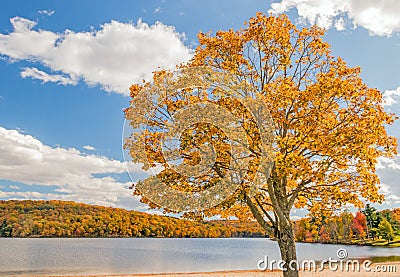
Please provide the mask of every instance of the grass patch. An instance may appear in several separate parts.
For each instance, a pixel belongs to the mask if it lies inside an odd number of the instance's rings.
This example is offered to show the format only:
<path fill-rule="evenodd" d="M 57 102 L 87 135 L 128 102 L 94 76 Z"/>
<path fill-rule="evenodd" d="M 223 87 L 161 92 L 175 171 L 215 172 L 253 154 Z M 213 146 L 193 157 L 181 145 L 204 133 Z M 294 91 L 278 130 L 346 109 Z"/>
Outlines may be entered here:
<path fill-rule="evenodd" d="M 357 240 L 352 240 L 352 244 L 361 245 L 371 246 L 388 247 L 400 247 L 400 235 L 396 235 L 393 240 L 388 243 L 386 239 L 380 238 L 373 240 L 371 239 L 367 240 L 355 239 Z"/>
<path fill-rule="evenodd" d="M 371 257 L 370 259 L 373 263 L 388 262 L 399 262 L 400 260 L 400 256 L 381 256 L 377 257 Z"/>

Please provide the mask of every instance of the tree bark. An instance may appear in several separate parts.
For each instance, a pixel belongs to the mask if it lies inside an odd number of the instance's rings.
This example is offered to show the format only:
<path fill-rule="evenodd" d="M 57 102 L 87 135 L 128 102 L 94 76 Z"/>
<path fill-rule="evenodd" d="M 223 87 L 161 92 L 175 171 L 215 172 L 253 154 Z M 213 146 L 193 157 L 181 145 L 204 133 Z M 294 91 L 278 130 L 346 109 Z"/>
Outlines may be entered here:
<path fill-rule="evenodd" d="M 277 241 L 280 249 L 282 262 L 284 260 L 283 271 L 283 277 L 299 277 L 298 270 L 298 266 L 295 242 L 295 240 L 291 221 L 288 225 L 286 220 L 279 220 L 279 226 L 277 234 Z"/>
<path fill-rule="evenodd" d="M 284 260 L 283 271 L 283 277 L 298 277 L 297 259 L 295 241 L 293 229 L 288 212 L 280 212 L 281 216 L 282 217 L 278 216 L 275 221 L 270 224 L 265 220 L 260 211 L 257 204 L 253 203 L 252 199 L 248 196 L 246 196 L 246 202 L 250 209 L 253 215 L 260 225 L 269 233 L 273 233 L 278 243 L 280 249 L 282 262 Z"/>

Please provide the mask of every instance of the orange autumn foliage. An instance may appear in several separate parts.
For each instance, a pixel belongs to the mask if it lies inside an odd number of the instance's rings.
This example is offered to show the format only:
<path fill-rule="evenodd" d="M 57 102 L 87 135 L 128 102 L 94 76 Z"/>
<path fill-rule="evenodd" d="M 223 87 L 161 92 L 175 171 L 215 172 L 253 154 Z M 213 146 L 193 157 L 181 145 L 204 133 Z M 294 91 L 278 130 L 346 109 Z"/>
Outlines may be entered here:
<path fill-rule="evenodd" d="M 384 128 L 394 122 L 395 116 L 384 111 L 381 91 L 369 87 L 361 80 L 359 67 L 349 67 L 343 59 L 332 55 L 329 44 L 323 40 L 324 30 L 317 27 L 298 29 L 285 15 L 267 16 L 258 12 L 255 17 L 250 18 L 244 29 L 238 30 L 219 31 L 214 35 L 210 33 L 198 35 L 199 45 L 195 51 L 193 59 L 180 67 L 185 68 L 205 66 L 219 72 L 228 72 L 244 83 L 248 84 L 268 109 L 274 124 L 274 145 L 275 155 L 271 172 L 258 189 L 255 195 L 250 195 L 248 183 L 242 182 L 233 196 L 216 206 L 190 215 L 195 216 L 221 215 L 227 217 L 232 215 L 244 219 L 255 218 L 264 229 L 274 233 L 279 244 L 283 260 L 288 261 L 296 259 L 293 230 L 290 214 L 293 208 L 307 208 L 316 220 L 331 216 L 333 211 L 347 204 L 362 207 L 363 201 L 380 202 L 384 198 L 378 192 L 380 182 L 375 170 L 378 157 L 393 157 L 396 153 L 397 143 L 395 137 L 389 136 Z M 140 162 L 145 156 L 149 161 L 148 168 L 164 162 L 161 147 L 162 133 L 138 131 L 128 140 L 126 146 L 129 150 L 134 162 Z M 256 151 L 260 140 L 259 131 L 237 99 L 225 98 L 214 102 L 233 113 L 243 115 L 243 120 L 239 122 L 248 135 L 254 155 L 248 170 L 248 176 L 253 176 L 262 157 L 262 151 Z M 211 101 L 210 95 L 197 90 L 195 95 L 189 96 L 191 92 L 183 93 L 184 99 L 170 99 L 159 104 L 168 112 L 172 113 L 190 103 L 191 99 L 204 103 Z M 217 137 L 215 144 L 219 150 L 218 163 L 223 164 L 227 161 L 229 149 L 226 138 L 208 126 L 198 126 L 190 131 L 199 133 L 201 128 L 212 133 L 206 139 Z M 215 178 L 208 183 L 202 180 L 202 186 L 192 188 L 173 172 L 165 172 L 164 179 L 175 189 L 186 191 L 200 190 L 214 185 Z M 132 86 L 132 105 L 124 112 L 135 128 L 139 126 L 135 117 L 138 111 L 144 110 L 137 98 L 136 94 L 151 83 L 146 83 L 142 86 Z M 136 143 L 145 137 L 148 144 L 145 153 L 138 150 Z M 154 82 L 168 75 L 167 71 L 154 72 Z M 313 230 L 304 235 L 310 240 L 318 236 L 318 230 Z M 142 201 L 154 208 L 161 206 L 142 196 Z M 154 118 L 150 126 L 161 126 L 165 122 Z M 297 276 L 295 271 L 284 271 L 285 276 Z M 143 196 L 143 192 L 137 189 L 134 194 Z M 346 237 L 350 236 L 351 230 L 345 229 Z M 179 186 L 170 180 L 179 180 Z"/>

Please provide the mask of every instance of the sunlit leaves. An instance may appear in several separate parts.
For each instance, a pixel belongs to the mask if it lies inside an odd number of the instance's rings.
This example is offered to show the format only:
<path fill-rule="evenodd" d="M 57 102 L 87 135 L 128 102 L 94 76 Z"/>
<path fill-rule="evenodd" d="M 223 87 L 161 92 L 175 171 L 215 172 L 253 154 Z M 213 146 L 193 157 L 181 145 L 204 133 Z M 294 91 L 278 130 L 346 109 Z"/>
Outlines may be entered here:
<path fill-rule="evenodd" d="M 329 44 L 323 40 L 324 30 L 317 27 L 298 29 L 284 14 L 277 17 L 257 13 L 255 17 L 251 18 L 241 30 L 218 31 L 215 35 L 202 33 L 198 34 L 199 44 L 193 58 L 185 67 L 200 66 L 204 65 L 235 74 L 237 79 L 251 85 L 261 96 L 273 119 L 275 136 L 274 146 L 276 154 L 273 171 L 259 191 L 259 198 L 263 209 L 283 212 L 289 214 L 293 205 L 306 208 L 316 215 L 327 216 L 334 210 L 348 203 L 360 207 L 364 200 L 375 201 L 382 201 L 383 197 L 378 194 L 379 179 L 375 167 L 378 157 L 392 157 L 396 152 L 396 139 L 386 133 L 386 126 L 394 122 L 395 116 L 384 111 L 382 104 L 382 94 L 376 89 L 370 88 L 360 79 L 360 67 L 349 67 L 340 57 L 335 58 L 331 53 Z M 243 186 L 244 190 L 220 205 L 206 212 L 207 215 L 222 214 L 226 216 L 239 214 L 238 210 L 243 209 L 242 217 L 250 215 L 243 204 L 247 186 Z M 221 98 L 219 103 L 236 114 L 243 113 L 243 124 L 250 133 L 249 140 L 253 146 L 255 161 L 260 154 L 256 148 L 258 139 L 257 130 L 251 121 L 246 122 L 246 113 L 234 100 Z M 164 104 L 166 109 L 175 110 L 191 101 L 207 101 L 207 93 L 200 93 L 197 97 L 186 99 L 172 99 Z M 156 132 L 147 138 L 156 147 L 158 138 Z M 131 86 L 132 97 L 136 97 L 141 85 Z M 138 107 L 134 110 L 130 109 L 126 113 L 140 113 L 146 107 Z M 161 71 L 154 74 L 155 82 L 167 72 Z M 130 150 L 133 157 L 143 154 L 136 150 Z M 152 160 L 161 162 L 154 149 Z M 129 149 L 135 149 L 135 145 L 129 145 Z"/>

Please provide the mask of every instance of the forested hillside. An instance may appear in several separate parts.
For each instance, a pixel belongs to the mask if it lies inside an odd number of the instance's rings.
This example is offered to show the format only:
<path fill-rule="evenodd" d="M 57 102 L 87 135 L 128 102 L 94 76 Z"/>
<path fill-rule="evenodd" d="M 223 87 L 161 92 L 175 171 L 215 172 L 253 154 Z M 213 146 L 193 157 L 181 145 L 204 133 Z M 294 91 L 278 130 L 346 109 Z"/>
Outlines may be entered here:
<path fill-rule="evenodd" d="M 166 216 L 152 215 L 142 212 L 70 202 L 53 200 L 49 201 L 39 201 L 25 200 L 19 201 L 11 200 L 9 201 L 0 201 L 0 237 L 7 237 L 212 237 L 256 237 L 265 236 L 265 232 L 254 222 L 240 223 L 236 221 L 222 222 L 213 221 L 195 222 Z"/>
<path fill-rule="evenodd" d="M 296 241 L 303 242 L 337 243 L 369 245 L 381 245 L 400 246 L 400 208 L 379 211 L 375 208 L 367 204 L 365 209 L 357 212 L 355 215 L 347 211 L 342 212 L 341 214 L 320 220 L 313 218 L 304 218 L 294 223 Z"/>
<path fill-rule="evenodd" d="M 0 199 L 0 237 L 180 237 L 263 237 L 267 235 L 255 221 L 242 222 L 231 220 L 192 221 L 168 216 L 153 215 L 142 212 L 64 201 L 50 200 L 52 201 L 13 200 L 5 201 Z M 297 241 L 302 242 L 377 244 L 389 243 L 396 246 L 400 239 L 400 209 L 379 211 L 368 205 L 366 209 L 354 215 L 348 212 L 344 212 L 336 216 L 319 221 L 312 218 L 304 218 L 294 223 L 295 236 Z"/>

